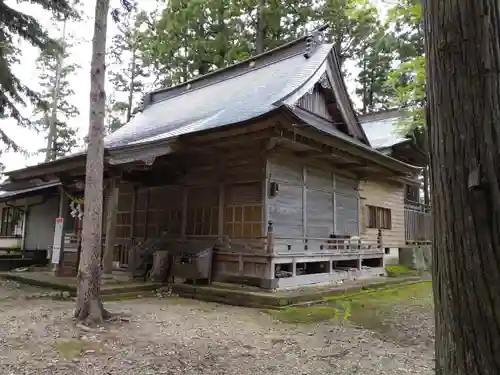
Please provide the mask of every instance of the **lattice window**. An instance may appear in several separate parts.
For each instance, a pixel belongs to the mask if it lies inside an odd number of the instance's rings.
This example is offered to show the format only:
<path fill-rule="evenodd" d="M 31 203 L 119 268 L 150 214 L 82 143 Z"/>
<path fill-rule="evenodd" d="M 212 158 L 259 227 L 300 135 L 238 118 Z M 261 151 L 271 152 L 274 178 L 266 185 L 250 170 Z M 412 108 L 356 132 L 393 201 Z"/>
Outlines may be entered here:
<path fill-rule="evenodd" d="M 186 235 L 191 235 L 214 236 L 218 235 L 218 207 L 200 207 L 198 208 L 192 208 L 187 210 L 186 223 Z"/>
<path fill-rule="evenodd" d="M 224 223 L 224 234 L 232 238 L 239 238 L 262 237 L 263 235 L 262 225 L 263 217 L 263 208 L 262 204 L 256 204 L 238 205 L 227 205 L 225 210 Z"/>

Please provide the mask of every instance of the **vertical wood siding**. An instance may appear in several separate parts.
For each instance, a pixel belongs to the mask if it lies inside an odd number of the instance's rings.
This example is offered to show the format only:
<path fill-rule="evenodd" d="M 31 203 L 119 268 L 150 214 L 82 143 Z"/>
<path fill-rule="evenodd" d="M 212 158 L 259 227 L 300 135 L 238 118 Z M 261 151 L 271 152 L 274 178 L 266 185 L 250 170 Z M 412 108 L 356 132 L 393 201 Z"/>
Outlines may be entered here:
<path fill-rule="evenodd" d="M 340 175 L 330 168 L 324 168 L 306 165 L 302 162 L 282 156 L 272 156 L 269 160 L 270 167 L 269 182 L 278 182 L 279 190 L 276 197 L 267 198 L 270 218 L 273 223 L 276 236 L 288 238 L 327 238 L 332 234 L 342 234 L 359 235 L 359 197 L 357 189 L 357 180 Z"/>
<path fill-rule="evenodd" d="M 318 87 L 316 86 L 312 93 L 307 93 L 297 101 L 297 106 L 326 119 L 331 120 L 333 119 L 327 107 L 324 95 L 320 92 Z"/>
<path fill-rule="evenodd" d="M 367 210 L 366 206 L 369 205 L 387 208 L 391 210 L 391 214 L 392 226 L 390 230 L 382 230 L 384 245 L 386 247 L 403 247 L 405 244 L 404 219 L 404 185 L 401 183 L 390 183 L 379 181 L 362 181 L 360 185 L 360 193 L 362 197 L 361 206 L 363 216 L 362 225 L 362 235 L 372 240 L 376 240 L 377 234 L 377 229 L 367 228 Z"/>

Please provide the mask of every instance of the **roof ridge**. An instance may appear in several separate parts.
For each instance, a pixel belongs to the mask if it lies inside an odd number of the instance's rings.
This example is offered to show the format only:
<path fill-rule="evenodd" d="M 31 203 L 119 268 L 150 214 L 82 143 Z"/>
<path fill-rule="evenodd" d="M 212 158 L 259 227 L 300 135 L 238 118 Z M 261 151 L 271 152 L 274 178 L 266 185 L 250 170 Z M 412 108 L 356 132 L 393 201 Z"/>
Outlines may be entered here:
<path fill-rule="evenodd" d="M 219 75 L 224 72 L 236 69 L 261 59 L 264 57 L 269 56 L 279 51 L 289 48 L 302 42 L 306 42 L 306 49 L 294 53 L 244 71 L 237 72 L 229 77 L 223 77 L 219 80 L 215 80 L 208 83 L 192 89 L 188 89 L 182 92 L 157 100 L 158 102 L 164 100 L 180 96 L 187 92 L 191 92 L 198 89 L 206 87 L 224 80 L 230 79 L 271 65 L 302 53 L 307 60 L 315 51 L 310 45 L 310 37 L 319 34 L 326 29 L 329 25 L 323 25 L 300 37 L 275 48 L 253 56 L 241 61 L 205 74 L 193 78 L 185 82 L 172 86 L 152 91 L 146 95 L 144 102 L 144 109 L 154 102 L 153 96 L 157 94 L 165 94 L 200 81 Z"/>

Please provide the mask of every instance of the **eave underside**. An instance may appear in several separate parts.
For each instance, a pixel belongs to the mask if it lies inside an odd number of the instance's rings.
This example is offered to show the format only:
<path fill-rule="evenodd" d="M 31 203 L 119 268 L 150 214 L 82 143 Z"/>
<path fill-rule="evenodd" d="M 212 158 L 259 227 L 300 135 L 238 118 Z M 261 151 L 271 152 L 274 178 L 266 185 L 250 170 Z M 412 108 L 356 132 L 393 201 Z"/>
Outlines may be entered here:
<path fill-rule="evenodd" d="M 143 160 L 138 152 L 136 160 L 123 163 L 109 163 L 111 157 L 117 157 L 120 153 L 129 154 L 131 150 L 125 149 L 119 152 L 108 151 L 105 162 L 105 177 L 120 176 L 130 176 L 137 173 L 145 177 L 144 171 L 151 175 L 153 171 L 161 170 L 165 179 L 174 179 L 193 163 L 202 163 L 207 159 L 207 155 L 216 155 L 220 158 L 231 149 L 237 147 L 247 147 L 251 144 L 258 144 L 263 152 L 277 147 L 285 148 L 300 157 L 325 160 L 338 168 L 348 169 L 361 176 L 375 175 L 390 178 L 397 176 L 404 177 L 412 170 L 412 166 L 406 166 L 373 150 L 362 148 L 347 139 L 326 134 L 317 128 L 317 124 L 308 124 L 297 120 L 286 108 L 273 116 L 254 123 L 249 122 L 241 126 L 230 126 L 214 131 L 187 135 L 176 139 L 167 144 L 140 145 L 145 155 L 151 155 L 153 148 L 165 150 L 165 155 L 156 157 L 152 160 Z M 12 173 L 10 177 L 14 181 L 28 181 L 36 178 L 46 181 L 57 179 L 66 182 L 82 179 L 85 173 L 85 158 L 70 158 L 65 162 L 43 164 Z M 164 175 L 165 170 L 170 170 L 171 174 Z"/>

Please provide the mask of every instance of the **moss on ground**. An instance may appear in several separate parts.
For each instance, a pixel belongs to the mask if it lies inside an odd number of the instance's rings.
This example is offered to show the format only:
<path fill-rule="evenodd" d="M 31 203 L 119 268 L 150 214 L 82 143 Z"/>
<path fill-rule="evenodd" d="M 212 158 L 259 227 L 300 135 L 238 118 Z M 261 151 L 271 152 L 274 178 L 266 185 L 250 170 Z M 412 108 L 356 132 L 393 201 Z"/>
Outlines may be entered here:
<path fill-rule="evenodd" d="M 365 291 L 326 298 L 322 303 L 314 306 L 292 307 L 279 310 L 266 310 L 266 312 L 279 322 L 295 324 L 305 324 L 331 320 L 347 320 L 353 324 L 377 331 L 385 331 L 388 327 L 384 326 L 384 316 L 389 313 L 392 306 L 396 304 L 410 305 L 429 310 L 433 309 L 432 288 L 430 282 L 421 282 L 408 285 L 384 289 L 365 290 Z"/>
<path fill-rule="evenodd" d="M 388 277 L 397 277 L 413 275 L 417 275 L 418 273 L 417 271 L 409 268 L 409 267 L 402 265 L 387 265 L 385 268 Z"/>
<path fill-rule="evenodd" d="M 337 320 L 342 318 L 343 312 L 338 308 L 331 306 L 311 306 L 307 307 L 292 307 L 279 310 L 264 310 L 275 319 L 281 322 L 293 324 L 306 324 L 313 323 L 335 319 Z"/>
<path fill-rule="evenodd" d="M 59 340 L 54 343 L 54 347 L 60 354 L 63 358 L 70 360 L 80 356 L 84 349 L 84 344 L 82 341 L 74 339 L 76 340 Z"/>

